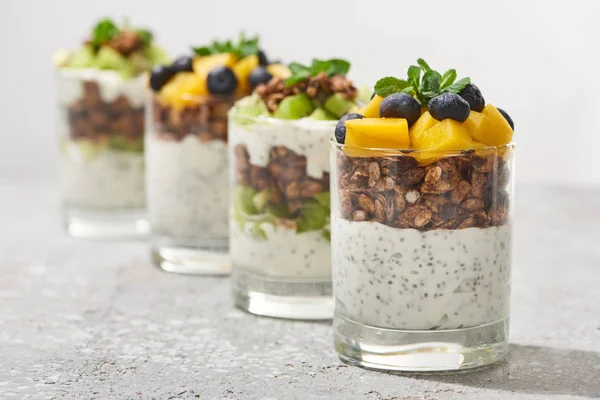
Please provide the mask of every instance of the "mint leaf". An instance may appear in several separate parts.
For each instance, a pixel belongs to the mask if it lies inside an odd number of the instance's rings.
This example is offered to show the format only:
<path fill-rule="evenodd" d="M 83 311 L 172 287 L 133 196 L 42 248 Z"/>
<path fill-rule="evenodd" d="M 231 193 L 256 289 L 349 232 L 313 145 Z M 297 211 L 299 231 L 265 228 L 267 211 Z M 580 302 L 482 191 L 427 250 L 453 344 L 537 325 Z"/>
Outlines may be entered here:
<path fill-rule="evenodd" d="M 325 60 L 312 59 L 312 63 L 310 68 L 311 76 L 316 75 L 320 72 L 325 72 L 329 69 L 330 65 L 329 61 Z"/>
<path fill-rule="evenodd" d="M 441 79 L 441 83 L 440 85 L 441 89 L 443 89 L 449 86 L 454 83 L 455 79 L 457 78 L 457 74 L 455 69 L 449 69 L 449 70 L 445 72 Z"/>
<path fill-rule="evenodd" d="M 419 85 L 420 80 L 421 76 L 421 68 L 413 65 L 408 68 L 407 77 L 408 75 L 408 83 L 413 87 L 418 87 Z"/>
<path fill-rule="evenodd" d="M 374 88 L 377 95 L 384 98 L 391 94 L 400 92 L 409 86 L 408 81 L 398 79 L 393 77 L 386 77 L 377 81 Z"/>
<path fill-rule="evenodd" d="M 467 85 L 471 83 L 470 78 L 466 77 L 468 78 L 463 78 L 457 81 L 448 87 L 447 87 L 440 92 L 442 93 L 452 93 L 457 94 L 463 90 Z"/>
<path fill-rule="evenodd" d="M 202 47 L 196 47 L 192 48 L 192 49 L 196 55 L 200 56 L 204 56 L 211 55 L 212 53 L 212 49 L 208 46 L 204 46 Z"/>
<path fill-rule="evenodd" d="M 105 18 L 97 23 L 94 27 L 92 31 L 92 46 L 97 50 L 99 46 L 109 41 L 113 38 L 119 34 L 120 30 L 116 24 L 112 20 Z"/>
<path fill-rule="evenodd" d="M 285 86 L 287 87 L 293 85 L 302 81 L 311 76 L 310 71 L 303 71 L 291 76 L 285 80 Z"/>
<path fill-rule="evenodd" d="M 326 72 L 327 72 L 328 76 L 339 75 L 345 76 L 349 72 L 351 64 L 347 61 L 342 59 L 332 59 L 328 61 L 329 67 Z"/>
<path fill-rule="evenodd" d="M 140 36 L 144 47 L 146 47 L 150 45 L 153 39 L 153 35 L 152 32 L 146 29 L 137 29 L 136 31 Z"/>
<path fill-rule="evenodd" d="M 329 207 L 325 207 L 321 205 L 316 201 L 306 201 L 302 206 L 300 216 L 298 220 L 296 232 L 299 233 L 323 229 L 327 222 L 329 215 Z"/>
<path fill-rule="evenodd" d="M 288 66 L 292 75 L 296 75 L 304 72 L 308 73 L 310 72 L 310 68 L 296 62 L 291 62 Z"/>
<path fill-rule="evenodd" d="M 239 48 L 239 53 L 240 59 L 254 54 L 258 54 L 259 50 L 259 36 L 255 36 L 255 37 L 245 40 L 240 39 Z"/>
<path fill-rule="evenodd" d="M 416 97 L 416 91 L 415 87 L 411 86 L 409 86 L 402 90 L 402 93 L 406 93 L 414 97 L 415 95 Z"/>
<path fill-rule="evenodd" d="M 441 83 L 441 76 L 438 72 L 433 70 L 430 70 L 424 74 L 421 84 L 419 87 L 419 92 L 439 92 Z"/>
<path fill-rule="evenodd" d="M 423 71 L 424 72 L 428 72 L 432 70 L 426 62 L 421 58 L 420 57 L 417 61 L 417 62 Z"/>

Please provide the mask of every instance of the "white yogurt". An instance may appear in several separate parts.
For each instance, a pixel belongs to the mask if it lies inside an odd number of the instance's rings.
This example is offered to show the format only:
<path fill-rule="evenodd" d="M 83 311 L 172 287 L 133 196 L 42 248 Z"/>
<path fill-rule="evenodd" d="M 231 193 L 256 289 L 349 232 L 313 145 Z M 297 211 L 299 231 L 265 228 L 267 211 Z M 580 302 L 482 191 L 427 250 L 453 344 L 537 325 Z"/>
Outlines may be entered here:
<path fill-rule="evenodd" d="M 81 144 L 76 141 L 64 140 L 62 147 L 62 155 L 61 159 L 62 169 L 63 196 L 66 203 L 69 207 L 107 209 L 142 208 L 145 204 L 144 175 L 144 159 L 142 153 L 120 152 L 101 148 L 93 152 L 88 151 L 84 152 Z"/>
<path fill-rule="evenodd" d="M 146 135 L 147 203 L 152 230 L 154 234 L 196 239 L 220 239 L 228 237 L 228 216 L 229 180 L 227 153 L 227 144 L 219 140 L 214 140 L 202 143 L 196 135 L 187 135 L 182 141 L 162 140 L 155 134 Z"/>
<path fill-rule="evenodd" d="M 82 81 L 93 81 L 98 84 L 100 95 L 104 102 L 109 103 L 114 101 L 120 96 L 126 96 L 131 104 L 136 108 L 143 107 L 145 103 L 147 94 L 146 81 L 147 83 L 147 75 L 143 74 L 130 79 L 125 79 L 117 72 L 110 70 L 61 68 L 57 70 L 57 87 L 59 102 L 61 106 L 69 106 L 84 96 Z"/>
<path fill-rule="evenodd" d="M 269 152 L 272 147 L 279 146 L 284 146 L 299 155 L 305 156 L 307 160 L 307 175 L 320 180 L 324 173 L 328 173 L 330 169 L 329 164 L 329 140 L 333 134 L 336 121 L 323 121 L 306 118 L 295 120 L 283 120 L 258 117 L 255 123 L 244 125 L 237 124 L 230 120 L 229 129 L 229 140 L 233 150 L 237 144 L 243 144 L 247 147 L 251 164 L 261 167 L 266 167 L 269 161 Z"/>
<path fill-rule="evenodd" d="M 230 226 L 231 238 L 231 244 L 230 248 L 233 265 L 248 272 L 271 277 L 294 278 L 321 280 L 331 280 L 331 257 L 329 241 L 323 237 L 320 231 L 314 231 L 297 234 L 295 230 L 281 226 L 265 223 L 259 225 L 266 234 L 266 239 L 258 239 L 252 236 L 252 224 L 247 223 L 243 230 L 236 221 L 232 221 Z"/>
<path fill-rule="evenodd" d="M 511 229 L 509 225 L 486 228 L 472 228 L 456 230 L 435 230 L 424 232 L 413 229 L 396 229 L 374 222 L 353 222 L 337 217 L 332 222 L 332 262 L 334 293 L 336 300 L 336 313 L 356 322 L 376 327 L 413 330 L 448 329 L 477 326 L 507 318 L 509 314 L 510 295 Z"/>

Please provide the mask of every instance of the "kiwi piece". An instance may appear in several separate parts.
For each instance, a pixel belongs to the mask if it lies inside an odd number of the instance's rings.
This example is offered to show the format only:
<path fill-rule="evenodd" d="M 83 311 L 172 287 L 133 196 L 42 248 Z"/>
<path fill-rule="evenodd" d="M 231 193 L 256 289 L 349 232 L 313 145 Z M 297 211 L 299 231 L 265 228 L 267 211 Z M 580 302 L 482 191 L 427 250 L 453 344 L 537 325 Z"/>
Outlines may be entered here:
<path fill-rule="evenodd" d="M 314 108 L 312 102 L 306 94 L 302 93 L 284 98 L 280 103 L 277 110 L 274 114 L 274 118 L 293 120 L 303 118 L 308 116 L 312 113 Z"/>
<path fill-rule="evenodd" d="M 339 93 L 335 93 L 328 98 L 327 99 L 324 104 L 324 108 L 331 113 L 340 118 L 344 115 L 354 106 L 354 102 L 347 100 Z"/>

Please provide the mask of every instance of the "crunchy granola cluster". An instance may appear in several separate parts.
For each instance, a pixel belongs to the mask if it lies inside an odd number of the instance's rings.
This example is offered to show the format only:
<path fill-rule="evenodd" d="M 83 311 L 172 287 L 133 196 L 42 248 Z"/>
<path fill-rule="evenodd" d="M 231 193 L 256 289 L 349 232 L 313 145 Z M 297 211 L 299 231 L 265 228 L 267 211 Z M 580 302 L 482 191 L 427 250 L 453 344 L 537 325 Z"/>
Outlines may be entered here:
<path fill-rule="evenodd" d="M 92 81 L 83 81 L 83 97 L 68 107 L 68 119 L 71 138 L 103 139 L 111 135 L 121 135 L 130 139 L 142 138 L 144 131 L 144 107 L 134 107 L 126 96 L 121 95 L 111 102 L 103 102 L 98 84 Z"/>
<path fill-rule="evenodd" d="M 403 156 L 370 158 L 350 157 L 340 152 L 337 158 L 338 174 L 337 178 L 341 216 L 354 221 L 373 221 L 397 228 L 413 228 L 421 230 L 442 229 L 460 229 L 472 227 L 486 227 L 505 224 L 508 218 L 509 198 L 506 188 L 509 178 L 509 173 L 505 160 L 495 154 L 480 156 L 471 151 L 459 156 L 441 159 L 425 167 L 419 165 L 415 159 L 409 155 Z"/>
<path fill-rule="evenodd" d="M 329 192 L 329 174 L 324 173 L 322 179 L 315 179 L 307 176 L 306 168 L 307 162 L 306 157 L 299 155 L 283 146 L 271 147 L 268 167 L 260 167 L 251 164 L 246 146 L 239 143 L 235 148 L 235 180 L 238 184 L 250 186 L 257 191 L 270 190 L 271 195 L 270 204 L 285 207 L 290 216 L 295 216 L 305 200 L 309 199 L 322 192 Z"/>
<path fill-rule="evenodd" d="M 116 36 L 101 44 L 107 46 L 111 48 L 124 56 L 127 56 L 139 50 L 141 50 L 144 44 L 141 36 L 138 32 L 131 30 L 121 30 Z M 93 41 L 89 40 L 84 41 L 84 45 L 91 45 Z"/>
<path fill-rule="evenodd" d="M 285 97 L 301 93 L 305 93 L 312 99 L 319 101 L 325 101 L 326 98 L 335 93 L 340 93 L 345 99 L 350 100 L 354 99 L 357 94 L 357 90 L 349 79 L 340 75 L 335 75 L 330 77 L 324 72 L 322 72 L 313 77 L 309 77 L 305 80 L 297 83 L 288 87 L 285 86 L 284 79 L 277 77 L 272 78 L 267 84 L 262 84 L 256 87 L 255 91 L 263 100 L 271 113 L 276 111 L 279 104 Z"/>
<path fill-rule="evenodd" d="M 214 140 L 219 140 L 227 142 L 227 114 L 234 102 L 236 98 L 228 97 L 207 96 L 202 102 L 180 109 L 164 105 L 158 100 L 154 101 L 152 113 L 154 132 L 173 140 L 179 141 L 189 134 L 198 136 L 200 140 L 204 142 Z"/>

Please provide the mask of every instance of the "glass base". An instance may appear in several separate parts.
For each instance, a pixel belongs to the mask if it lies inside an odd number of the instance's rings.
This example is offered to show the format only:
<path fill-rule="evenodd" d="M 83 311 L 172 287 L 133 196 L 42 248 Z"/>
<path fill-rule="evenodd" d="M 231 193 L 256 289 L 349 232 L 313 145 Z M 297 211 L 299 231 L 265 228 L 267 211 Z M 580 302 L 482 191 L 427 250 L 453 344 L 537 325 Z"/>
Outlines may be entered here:
<path fill-rule="evenodd" d="M 151 238 L 152 252 L 152 258 L 156 266 L 165 271 L 169 272 L 192 275 L 227 275 L 231 273 L 231 264 L 228 253 L 228 240 L 215 240 L 203 243 L 197 240 L 156 236 Z"/>
<path fill-rule="evenodd" d="M 364 325 L 336 315 L 333 322 L 335 348 L 340 359 L 346 363 L 370 369 L 389 371 L 428 372 L 459 370 L 481 367 L 502 360 L 508 349 L 508 318 L 484 325 L 462 329 L 446 330 L 432 330 L 416 331 L 388 329 Z"/>
<path fill-rule="evenodd" d="M 149 225 L 146 218 L 146 214 L 144 209 L 137 209 L 117 210 L 113 209 L 104 211 L 83 209 L 66 208 L 64 211 L 64 224 L 67 234 L 72 237 L 90 239 L 142 239 L 146 238 L 149 232 Z"/>
<path fill-rule="evenodd" d="M 233 277 L 234 298 L 236 306 L 245 311 L 258 315 L 280 318 L 302 320 L 322 320 L 331 319 L 333 315 L 334 304 L 330 280 L 313 280 L 271 277 L 249 273 L 234 268 Z"/>

